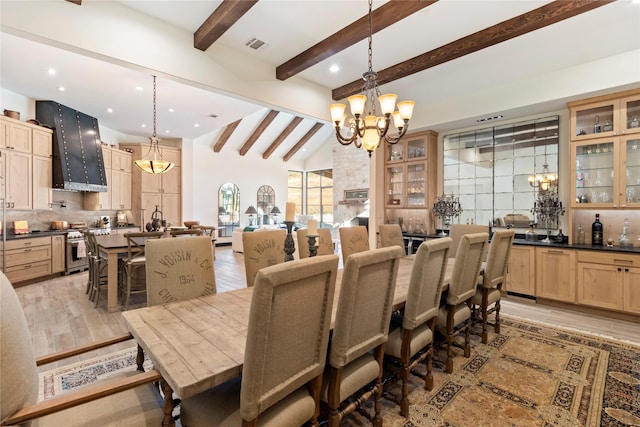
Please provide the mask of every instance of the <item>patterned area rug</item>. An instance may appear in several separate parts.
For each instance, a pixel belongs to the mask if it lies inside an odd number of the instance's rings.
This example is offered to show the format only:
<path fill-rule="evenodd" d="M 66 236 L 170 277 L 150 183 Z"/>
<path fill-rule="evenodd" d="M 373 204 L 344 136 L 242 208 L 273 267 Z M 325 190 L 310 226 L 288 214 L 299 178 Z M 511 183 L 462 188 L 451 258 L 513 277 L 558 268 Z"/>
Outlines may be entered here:
<path fill-rule="evenodd" d="M 473 336 L 471 358 L 463 358 L 461 349 L 457 349 L 453 375 L 446 374 L 440 364 L 434 364 L 434 389 L 430 392 L 424 390 L 422 381 L 412 376 L 410 386 L 410 414 L 408 419 L 401 417 L 395 404 L 383 398 L 384 427 L 439 426 L 640 426 L 640 346 L 503 316 L 501 334 L 495 334 L 491 327 L 488 344 L 481 344 L 478 336 Z M 123 369 L 135 370 L 135 347 L 100 358 L 96 358 L 41 374 L 42 398 L 50 397 L 92 382 Z M 342 424 L 351 426 L 372 425 L 365 418 L 355 414 L 347 417 Z M 399 387 L 388 383 L 388 392 L 399 392 Z M 440 351 L 435 358 L 444 359 Z M 371 411 L 372 403 L 364 408 Z"/>

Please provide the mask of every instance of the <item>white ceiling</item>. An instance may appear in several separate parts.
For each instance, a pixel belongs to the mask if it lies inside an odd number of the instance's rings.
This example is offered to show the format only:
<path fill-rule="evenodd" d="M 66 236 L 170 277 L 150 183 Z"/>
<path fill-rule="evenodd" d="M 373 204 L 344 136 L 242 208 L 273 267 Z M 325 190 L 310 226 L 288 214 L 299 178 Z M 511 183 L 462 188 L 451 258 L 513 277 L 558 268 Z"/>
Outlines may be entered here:
<path fill-rule="evenodd" d="M 399 93 L 399 100 L 409 98 L 417 102 L 416 120 L 439 132 L 471 126 L 483 115 L 503 114 L 506 120 L 563 108 L 568 98 L 550 98 L 527 108 L 518 104 L 518 83 L 524 84 L 537 76 L 549 74 L 602 58 L 640 49 L 640 4 L 632 4 L 630 0 L 620 0 L 583 14 L 383 86 L 381 91 Z M 98 118 L 101 125 L 126 134 L 146 137 L 151 134 L 152 100 L 150 71 L 140 67 L 117 65 L 10 34 L 3 28 L 0 76 L 2 88 L 36 99 L 52 99 Z M 367 11 L 366 1 L 310 0 L 261 0 L 215 43 L 271 65 L 275 67 L 365 15 Z M 543 5 L 546 1 L 442 0 L 373 35 L 373 69 L 380 70 Z M 234 138 L 235 146 L 224 149 L 238 149 L 267 111 L 268 107 L 218 93 L 207 88 L 188 85 L 176 79 L 158 78 L 158 136 L 193 139 L 217 130 L 241 118 L 248 118 L 238 129 L 245 137 Z M 187 1 L 121 0 L 120 4 L 192 34 L 222 1 Z M 365 40 L 302 72 L 298 76 L 327 88 L 327 104 L 331 103 L 330 90 L 358 79 L 367 67 L 367 45 Z M 473 94 L 492 93 L 493 87 L 496 97 L 507 97 L 510 111 L 482 111 L 482 115 L 469 115 L 461 109 L 443 107 Z M 294 115 L 283 111 L 278 118 L 280 125 L 268 130 L 255 148 L 264 151 Z M 330 137 L 332 131 L 328 123 L 297 157 L 303 159 Z M 278 154 L 282 156 L 316 121 L 301 111 L 308 125 L 286 140 Z M 253 36 L 268 44 L 257 52 L 243 44 Z M 334 64 L 340 65 L 341 72 L 332 75 L 327 69 Z M 49 66 L 57 69 L 55 77 L 45 74 Z M 510 93 L 504 93 L 505 82 L 512 83 Z M 386 1 L 374 1 L 373 8 L 379 7 Z M 108 28 L 99 29 L 108 37 Z M 65 92 L 58 91 L 59 86 L 67 87 Z M 102 0 L 83 0 L 85 4 Z M 69 8 L 84 7 L 68 3 Z"/>

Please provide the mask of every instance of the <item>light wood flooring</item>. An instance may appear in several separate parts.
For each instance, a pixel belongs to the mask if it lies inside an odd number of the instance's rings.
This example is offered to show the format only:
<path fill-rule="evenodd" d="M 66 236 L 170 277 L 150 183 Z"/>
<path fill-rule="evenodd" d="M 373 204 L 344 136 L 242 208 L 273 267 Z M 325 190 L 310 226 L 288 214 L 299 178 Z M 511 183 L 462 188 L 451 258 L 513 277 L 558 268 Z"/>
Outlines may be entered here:
<path fill-rule="evenodd" d="M 97 308 L 89 301 L 85 292 L 87 272 L 61 277 L 17 288 L 17 294 L 23 306 L 30 329 L 35 353 L 38 356 L 66 349 L 127 332 L 120 312 L 110 313 L 106 312 L 106 289 L 103 289 L 99 304 Z M 591 313 L 585 313 L 561 307 L 539 304 L 529 299 L 508 296 L 503 298 L 502 313 L 554 325 L 601 335 L 635 343 L 640 345 L 640 324 Z M 216 248 L 215 272 L 218 292 L 223 292 L 246 286 L 243 255 L 232 251 L 230 246 Z M 128 342 L 83 356 L 85 359 L 120 349 L 133 347 L 133 342 Z M 130 309 L 145 306 L 145 295 L 134 295 Z M 39 368 L 43 371 L 52 368 L 56 365 L 49 365 Z M 59 363 L 63 365 L 78 360 L 77 358 Z"/>

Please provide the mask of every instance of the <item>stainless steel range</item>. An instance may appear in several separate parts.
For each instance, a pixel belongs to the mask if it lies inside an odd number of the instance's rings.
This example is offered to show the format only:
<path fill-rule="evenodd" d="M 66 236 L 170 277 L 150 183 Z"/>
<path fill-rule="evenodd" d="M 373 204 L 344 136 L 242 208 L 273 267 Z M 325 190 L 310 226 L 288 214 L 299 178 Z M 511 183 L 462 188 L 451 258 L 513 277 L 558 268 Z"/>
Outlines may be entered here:
<path fill-rule="evenodd" d="M 66 237 L 66 265 L 65 274 L 69 274 L 89 269 L 88 268 L 88 258 L 86 254 L 86 248 L 84 238 L 82 232 L 78 230 L 68 230 Z M 90 229 L 91 232 L 98 235 L 110 234 L 110 229 L 106 228 L 99 228 L 97 229 Z"/>

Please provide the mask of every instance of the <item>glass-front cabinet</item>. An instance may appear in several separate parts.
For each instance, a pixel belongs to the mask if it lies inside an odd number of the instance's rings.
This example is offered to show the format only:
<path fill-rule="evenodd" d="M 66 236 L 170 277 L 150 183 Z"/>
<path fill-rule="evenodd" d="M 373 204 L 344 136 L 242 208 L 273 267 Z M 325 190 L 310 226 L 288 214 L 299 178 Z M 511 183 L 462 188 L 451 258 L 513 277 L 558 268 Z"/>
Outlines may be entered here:
<path fill-rule="evenodd" d="M 640 94 L 631 94 L 638 91 L 625 92 L 628 96 L 616 95 L 616 98 L 604 97 L 581 101 L 569 104 L 571 127 L 570 125 L 571 139 L 575 141 L 588 140 L 594 138 L 609 137 L 633 134 L 640 134 Z"/>
<path fill-rule="evenodd" d="M 429 166 L 435 159 L 436 154 L 437 134 L 431 131 L 427 131 L 405 136 L 399 143 L 393 145 L 385 144 L 385 206 L 403 208 L 425 208 L 429 204 L 435 190 L 435 166 L 433 166 L 433 177 L 429 178 Z"/>
<path fill-rule="evenodd" d="M 613 208 L 640 207 L 640 135 L 631 136 L 595 139 L 573 143 L 571 147 L 571 160 L 572 174 L 575 178 L 575 183 L 572 187 L 572 207 L 581 208 Z"/>

